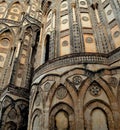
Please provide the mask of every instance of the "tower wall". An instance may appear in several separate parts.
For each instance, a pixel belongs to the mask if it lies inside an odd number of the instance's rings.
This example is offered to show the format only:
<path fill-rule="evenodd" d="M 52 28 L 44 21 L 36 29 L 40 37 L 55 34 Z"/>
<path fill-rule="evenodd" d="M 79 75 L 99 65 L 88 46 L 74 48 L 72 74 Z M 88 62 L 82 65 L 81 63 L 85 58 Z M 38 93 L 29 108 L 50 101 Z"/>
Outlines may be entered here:
<path fill-rule="evenodd" d="M 0 4 L 0 129 L 3 130 L 9 130 L 7 129 L 14 130 L 25 130 L 27 129 L 29 101 L 29 95 L 32 73 L 34 69 L 34 63 L 37 44 L 38 46 L 41 24 L 41 11 L 39 7 L 39 2 L 37 1 L 16 1 L 12 0 L 14 1 L 1 1 Z"/>
<path fill-rule="evenodd" d="M 118 12 L 120 11 L 120 1 L 104 0 L 68 0 L 60 1 L 56 0 L 52 1 L 47 1 L 42 1 L 43 18 L 42 20 L 43 24 L 41 36 L 39 45 L 40 47 L 37 52 L 36 59 L 41 59 L 36 62 L 36 69 L 34 72 L 30 97 L 29 113 L 28 130 L 35 130 L 39 129 L 48 130 L 56 130 L 63 129 L 76 130 L 119 130 L 120 128 L 119 123 L 120 119 L 119 110 L 119 81 L 120 75 L 119 71 L 120 61 L 119 54 L 120 56 L 120 24 L 120 17 Z"/>

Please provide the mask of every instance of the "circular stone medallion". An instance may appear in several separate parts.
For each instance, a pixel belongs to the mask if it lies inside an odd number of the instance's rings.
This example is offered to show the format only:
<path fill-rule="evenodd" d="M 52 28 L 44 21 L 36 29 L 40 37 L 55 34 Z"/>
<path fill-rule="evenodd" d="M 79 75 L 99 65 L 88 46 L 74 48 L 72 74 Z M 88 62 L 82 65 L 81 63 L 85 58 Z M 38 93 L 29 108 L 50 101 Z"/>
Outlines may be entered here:
<path fill-rule="evenodd" d="M 89 21 L 89 18 L 87 16 L 83 16 L 82 19 L 84 21 Z"/>
<path fill-rule="evenodd" d="M 115 39 L 116 38 L 120 36 L 120 31 L 116 31 L 113 35 Z"/>
<path fill-rule="evenodd" d="M 0 42 L 1 45 L 4 46 L 8 46 L 9 44 L 9 40 L 7 39 L 2 39 Z"/>
<path fill-rule="evenodd" d="M 80 1 L 81 6 L 82 5 L 86 5 L 85 1 Z"/>
<path fill-rule="evenodd" d="M 68 21 L 68 19 L 64 19 L 63 21 L 62 19 L 62 24 L 66 24 Z"/>
<path fill-rule="evenodd" d="M 117 78 L 115 77 L 110 77 L 108 80 L 110 86 L 114 88 L 117 87 L 117 86 L 119 82 Z"/>
<path fill-rule="evenodd" d="M 107 15 L 111 15 L 112 11 L 113 10 L 108 10 L 107 13 Z"/>
<path fill-rule="evenodd" d="M 63 87 L 59 87 L 56 92 L 56 95 L 58 99 L 64 99 L 67 95 L 67 90 Z"/>
<path fill-rule="evenodd" d="M 63 47 L 68 46 L 68 40 L 67 42 L 66 40 L 62 42 L 62 46 L 65 46 Z"/>
<path fill-rule="evenodd" d="M 75 76 L 74 78 L 73 76 L 73 82 L 76 86 L 77 85 L 81 84 L 82 80 L 83 79 L 79 76 Z"/>
<path fill-rule="evenodd" d="M 87 37 L 86 40 L 87 43 L 93 43 L 93 38 L 91 37 Z"/>
<path fill-rule="evenodd" d="M 101 89 L 97 84 L 93 84 L 89 89 L 90 94 L 93 96 L 99 96 L 101 93 Z"/>

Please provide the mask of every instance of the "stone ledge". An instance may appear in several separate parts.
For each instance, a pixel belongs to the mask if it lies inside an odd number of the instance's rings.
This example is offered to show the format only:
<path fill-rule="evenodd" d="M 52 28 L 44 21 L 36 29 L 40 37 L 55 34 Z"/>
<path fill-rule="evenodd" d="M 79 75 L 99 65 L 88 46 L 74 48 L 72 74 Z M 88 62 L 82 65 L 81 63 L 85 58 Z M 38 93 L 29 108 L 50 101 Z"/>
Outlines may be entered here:
<path fill-rule="evenodd" d="M 117 48 L 117 49 L 113 51 L 108 54 L 96 53 L 78 53 L 62 56 L 55 59 L 49 61 L 45 63 L 36 69 L 34 73 L 34 77 L 33 80 L 40 76 L 41 75 L 52 70 L 63 67 L 72 65 L 83 64 L 97 64 L 110 65 L 119 60 L 120 60 L 120 48 Z"/>

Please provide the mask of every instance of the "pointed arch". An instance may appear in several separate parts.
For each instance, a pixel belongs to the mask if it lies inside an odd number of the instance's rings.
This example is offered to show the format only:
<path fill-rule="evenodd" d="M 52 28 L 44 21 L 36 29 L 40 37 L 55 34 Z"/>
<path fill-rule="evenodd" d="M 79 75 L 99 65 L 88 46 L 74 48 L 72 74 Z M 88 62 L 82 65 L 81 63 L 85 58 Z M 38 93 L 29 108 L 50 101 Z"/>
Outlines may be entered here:
<path fill-rule="evenodd" d="M 49 122 L 50 130 L 52 130 L 56 128 L 56 121 L 55 123 L 56 119 L 56 115 L 60 112 L 63 112 L 67 114 L 68 122 L 67 121 L 68 124 L 67 129 L 69 126 L 69 130 L 74 130 L 75 128 L 75 118 L 74 111 L 68 104 L 64 103 L 61 102 L 61 103 L 55 105 L 50 111 L 49 118 Z M 64 116 L 63 114 L 62 116 Z M 64 127 L 66 127 L 65 125 Z"/>
<path fill-rule="evenodd" d="M 84 108 L 85 125 L 86 130 L 90 130 L 94 128 L 92 127 L 96 127 L 92 125 L 96 125 L 94 123 L 93 116 L 92 118 L 93 114 L 95 115 L 94 111 L 95 112 L 96 109 L 97 115 L 100 116 L 96 118 L 96 115 L 95 117 L 96 121 L 100 120 L 102 117 L 102 121 L 104 122 L 100 122 L 104 124 L 105 128 L 105 129 L 110 130 L 111 130 L 115 129 L 114 125 L 115 127 L 114 121 L 113 114 L 110 108 L 108 107 L 110 106 L 108 106 L 102 102 L 95 100 L 94 102 L 90 102 L 87 104 L 86 105 Z M 98 123 L 97 125 L 97 129 L 99 126 L 99 122 L 97 122 Z M 103 128 L 102 124 L 101 125 Z M 101 116 L 102 115 L 104 116 Z"/>
<path fill-rule="evenodd" d="M 116 103 L 116 99 L 111 90 L 111 88 L 110 90 L 108 84 L 105 83 L 107 82 L 104 82 L 100 77 L 95 80 L 91 82 L 91 81 L 88 77 L 86 81 L 81 88 L 79 92 L 79 98 L 83 99 L 84 101 L 85 94 L 87 90 L 92 82 L 97 82 L 99 85 L 100 83 L 100 85 L 103 89 L 108 97 L 112 106 L 113 103 Z M 82 102 L 83 102 L 83 101 L 82 100 Z"/>
<path fill-rule="evenodd" d="M 41 123 L 42 125 L 42 117 L 41 119 L 42 115 L 42 114 L 40 110 L 38 109 L 36 109 L 32 114 L 30 122 L 30 128 L 29 126 L 30 130 L 38 130 L 42 127 Z"/>

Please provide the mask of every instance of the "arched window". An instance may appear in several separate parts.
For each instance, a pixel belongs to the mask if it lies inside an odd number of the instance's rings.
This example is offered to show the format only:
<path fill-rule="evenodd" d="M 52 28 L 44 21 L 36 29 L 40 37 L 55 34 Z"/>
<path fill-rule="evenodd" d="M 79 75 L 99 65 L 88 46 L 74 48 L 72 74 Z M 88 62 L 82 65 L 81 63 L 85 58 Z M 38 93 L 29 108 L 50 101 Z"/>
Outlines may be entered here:
<path fill-rule="evenodd" d="M 64 111 L 60 111 L 56 114 L 55 119 L 55 130 L 69 130 L 69 119 L 68 114 Z"/>
<path fill-rule="evenodd" d="M 49 52 L 50 40 L 50 35 L 48 35 L 46 36 L 45 45 L 45 61 L 46 63 L 49 59 Z"/>
<path fill-rule="evenodd" d="M 92 116 L 92 130 L 109 130 L 108 125 L 108 123 L 106 115 L 101 109 L 95 109 L 94 111 L 93 109 Z"/>

